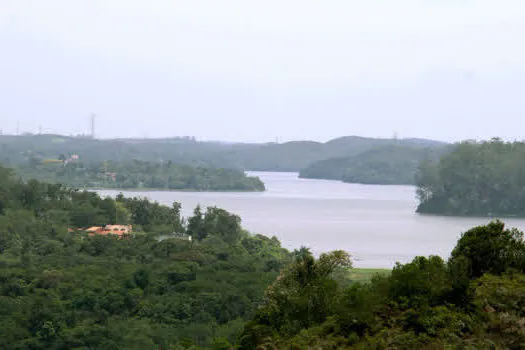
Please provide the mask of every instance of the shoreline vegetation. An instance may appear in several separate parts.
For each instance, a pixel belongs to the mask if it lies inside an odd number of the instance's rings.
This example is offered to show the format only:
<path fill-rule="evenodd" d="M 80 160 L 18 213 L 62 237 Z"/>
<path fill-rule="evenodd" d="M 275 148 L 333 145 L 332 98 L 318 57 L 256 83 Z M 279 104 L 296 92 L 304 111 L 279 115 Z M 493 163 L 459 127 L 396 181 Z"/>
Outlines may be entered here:
<path fill-rule="evenodd" d="M 81 190 L 92 191 L 118 191 L 120 190 L 128 192 L 173 192 L 196 193 L 201 193 L 205 192 L 210 193 L 261 193 L 267 190 L 249 190 L 251 189 L 243 190 L 238 190 L 234 189 L 230 190 L 213 190 L 209 189 L 205 190 L 187 189 L 175 189 L 153 188 L 135 188 L 113 187 L 73 187 Z"/>
<path fill-rule="evenodd" d="M 417 257 L 407 264 L 396 264 L 393 269 L 353 268 L 351 256 L 342 250 L 327 252 L 316 257 L 305 247 L 292 251 L 282 248 L 278 238 L 245 232 L 238 216 L 216 207 L 195 208 L 191 216 L 183 219 L 179 202 L 166 206 L 143 198 L 118 196 L 102 198 L 94 192 L 74 190 L 63 185 L 45 183 L 34 180 L 20 181 L 10 169 L 0 169 L 0 349 L 138 349 L 209 350 L 298 349 L 315 348 L 334 349 L 519 348 L 525 341 L 523 318 L 525 299 L 525 244 L 522 231 L 507 228 L 499 220 L 473 228 L 462 234 L 447 261 L 438 256 Z M 112 228 L 126 227 L 129 231 L 112 234 Z M 107 232 L 92 231 L 93 227 L 107 227 Z"/>
<path fill-rule="evenodd" d="M 423 214 L 474 217 L 525 217 L 525 147 L 523 142 L 504 142 L 498 139 L 481 142 L 465 141 L 453 145 L 425 139 L 377 139 L 352 136 L 338 138 L 324 143 L 306 141 L 260 144 L 234 144 L 215 142 L 199 142 L 191 138 L 101 140 L 57 135 L 32 135 L 20 136 L 0 135 L 0 161 L 16 169 L 23 179 L 35 178 L 52 183 L 62 183 L 79 188 L 150 191 L 155 190 L 231 192 L 265 191 L 265 186 L 260 179 L 247 176 L 243 171 L 299 171 L 300 177 L 307 178 L 337 179 L 344 182 L 368 184 L 400 185 L 415 184 L 419 203 L 416 212 Z"/>
<path fill-rule="evenodd" d="M 423 214 L 432 214 L 452 216 L 479 217 L 525 217 L 525 142 L 505 142 L 496 138 L 489 141 L 476 142 L 472 141 L 467 141 L 457 144 L 451 152 L 440 158 L 439 162 L 426 161 L 421 163 L 416 174 L 417 195 L 419 202 L 416 212 Z"/>
<path fill-rule="evenodd" d="M 187 165 L 178 165 L 171 162 L 157 163 L 135 160 L 119 162 L 108 161 L 100 163 L 84 163 L 70 157 L 60 156 L 56 159 L 39 162 L 34 162 L 28 165 L 18 167 L 17 171 L 23 179 L 33 178 L 51 183 L 61 183 L 75 188 L 90 189 L 139 190 L 143 191 L 154 190 L 203 192 L 207 191 L 218 192 L 265 192 L 265 184 L 257 177 L 247 176 L 243 171 L 231 169 L 195 167 Z"/>
<path fill-rule="evenodd" d="M 385 185 L 415 185 L 415 180 L 414 176 L 420 162 L 424 160 L 436 160 L 449 149 L 449 145 L 434 145 L 430 146 L 426 145 L 406 146 L 394 144 L 393 145 L 383 146 L 371 149 L 358 154 L 354 156 L 328 159 L 312 163 L 309 167 L 302 169 L 299 176 L 301 178 L 311 178 L 318 179 L 337 180 L 347 183 Z"/>

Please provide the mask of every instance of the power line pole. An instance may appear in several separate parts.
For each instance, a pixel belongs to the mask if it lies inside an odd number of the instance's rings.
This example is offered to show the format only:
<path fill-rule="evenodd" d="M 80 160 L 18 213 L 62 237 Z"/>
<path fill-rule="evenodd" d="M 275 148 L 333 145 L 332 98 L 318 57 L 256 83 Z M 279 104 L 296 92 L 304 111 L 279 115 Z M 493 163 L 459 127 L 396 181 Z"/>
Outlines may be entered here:
<path fill-rule="evenodd" d="M 95 119 L 96 117 L 94 113 L 92 113 L 91 116 L 91 138 L 94 139 L 95 137 Z"/>

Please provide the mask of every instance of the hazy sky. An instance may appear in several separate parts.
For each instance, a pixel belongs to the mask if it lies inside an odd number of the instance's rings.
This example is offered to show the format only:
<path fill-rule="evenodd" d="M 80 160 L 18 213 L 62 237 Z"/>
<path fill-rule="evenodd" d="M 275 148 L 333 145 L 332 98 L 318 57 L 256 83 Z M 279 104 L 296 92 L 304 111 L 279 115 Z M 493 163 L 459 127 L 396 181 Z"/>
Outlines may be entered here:
<path fill-rule="evenodd" d="M 100 137 L 132 136 L 147 137 L 193 135 L 200 139 L 216 139 L 232 141 L 264 141 L 300 139 L 326 140 L 343 135 L 391 137 L 396 131 L 400 137 L 421 137 L 449 140 L 497 136 L 522 139 L 525 122 L 525 1 L 521 0 L 396 0 L 281 0 L 277 1 L 185 0 L 0 0 L 0 128 L 6 133 L 15 133 L 18 120 L 21 131 L 37 132 L 40 125 L 44 132 L 73 133 L 89 132 L 89 113 L 97 113 L 96 134 Z"/>

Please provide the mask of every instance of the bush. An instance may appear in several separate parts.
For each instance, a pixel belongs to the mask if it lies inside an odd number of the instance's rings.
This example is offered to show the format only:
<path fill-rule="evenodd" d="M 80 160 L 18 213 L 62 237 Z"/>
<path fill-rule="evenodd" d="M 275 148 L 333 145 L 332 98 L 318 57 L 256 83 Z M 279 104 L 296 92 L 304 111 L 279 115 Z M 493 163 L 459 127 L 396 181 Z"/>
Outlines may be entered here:
<path fill-rule="evenodd" d="M 451 255 L 451 261 L 457 260 L 461 257 L 465 257 L 469 265 L 469 278 L 476 278 L 481 276 L 486 273 L 500 274 L 505 271 L 511 268 L 522 270 L 524 261 L 525 247 L 523 240 L 523 233 L 515 229 L 505 229 L 505 225 L 500 221 L 493 221 L 487 225 L 474 227 L 463 234 L 459 240 Z"/>

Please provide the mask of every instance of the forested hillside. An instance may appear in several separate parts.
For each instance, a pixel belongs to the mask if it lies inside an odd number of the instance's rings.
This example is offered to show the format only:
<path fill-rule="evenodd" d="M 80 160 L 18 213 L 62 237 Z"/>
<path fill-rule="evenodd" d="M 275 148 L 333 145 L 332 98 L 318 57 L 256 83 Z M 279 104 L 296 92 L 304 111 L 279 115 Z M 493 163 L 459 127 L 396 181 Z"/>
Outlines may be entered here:
<path fill-rule="evenodd" d="M 421 147 L 443 144 L 436 141 L 417 139 L 404 139 L 400 140 L 367 138 L 354 136 L 342 137 L 323 143 L 308 141 L 297 141 L 284 143 L 248 144 L 231 144 L 215 142 L 199 142 L 189 138 L 151 139 L 127 139 L 97 140 L 80 137 L 70 137 L 58 135 L 50 135 L 16 136 L 0 135 L 0 162 L 11 166 L 31 160 L 40 160 L 57 157 L 61 154 L 78 154 L 83 162 L 126 161 L 135 159 L 144 161 L 157 162 L 172 161 L 172 163 L 213 168 L 229 168 L 245 170 L 274 171 L 298 171 L 317 161 L 331 158 L 352 156 L 377 147 L 397 144 Z"/>
<path fill-rule="evenodd" d="M 390 276 L 378 276 L 369 283 L 344 283 L 336 272 L 349 266 L 348 256 L 342 252 L 327 254 L 316 259 L 307 251 L 295 257 L 295 261 L 283 270 L 275 282 L 266 290 L 264 306 L 259 309 L 253 320 L 246 325 L 239 340 L 239 349 L 488 349 L 521 349 L 525 343 L 525 329 L 523 325 L 525 310 L 525 247 L 522 232 L 506 229 L 501 222 L 493 222 L 486 226 L 476 227 L 466 232 L 458 242 L 448 262 L 437 256 L 418 257 L 409 263 L 396 265 Z"/>
<path fill-rule="evenodd" d="M 253 317 L 263 297 L 264 289 L 276 278 L 281 267 L 289 261 L 290 253 L 281 248 L 278 239 L 250 235 L 241 228 L 239 217 L 217 208 L 209 208 L 203 212 L 197 207 L 193 216 L 184 221 L 180 216 L 180 206 L 176 203 L 170 208 L 139 198 L 127 199 L 120 196 L 116 199 L 101 198 L 96 194 L 33 181 L 21 182 L 4 168 L 0 168 L 0 309 L 0 349 L 191 349 L 202 348 L 227 349 L 234 344 L 246 321 Z M 133 234 L 121 238 L 111 235 L 88 236 L 82 231 L 91 225 L 133 224 Z M 170 238 L 172 232 L 178 233 L 177 238 Z"/>
<path fill-rule="evenodd" d="M 417 176 L 418 196 L 420 203 L 417 212 L 453 215 L 499 216 L 525 216 L 525 142 L 504 142 L 498 139 L 484 142 L 464 142 L 457 144 L 451 153 L 447 154 L 438 162 L 426 162 L 420 166 Z"/>
<path fill-rule="evenodd" d="M 170 161 L 158 163 L 134 160 L 117 162 L 111 161 L 99 163 L 86 163 L 76 160 L 69 161 L 63 154 L 61 159 L 50 159 L 42 161 L 34 161 L 27 165 L 23 164 L 17 166 L 17 173 L 25 179 L 35 178 L 42 181 L 65 184 L 73 187 L 84 188 L 148 189 L 207 191 L 265 191 L 265 185 L 258 177 L 247 177 L 243 171 L 232 169 L 206 168 L 174 164 Z"/>
<path fill-rule="evenodd" d="M 525 342 L 523 319 L 525 311 L 525 245 L 522 232 L 507 229 L 498 221 L 468 230 L 460 239 L 447 262 L 436 256 L 415 258 L 411 263 L 397 265 L 389 275 L 378 275 L 369 282 L 351 281 L 351 257 L 344 251 L 327 252 L 316 259 L 306 247 L 290 253 L 281 247 L 278 239 L 250 235 L 241 228 L 239 217 L 218 208 L 195 208 L 193 215 L 185 220 L 180 215 L 180 205 L 176 203 L 169 207 L 138 198 L 100 198 L 97 194 L 34 181 L 20 182 L 8 169 L 0 169 L 0 349 L 220 349 L 414 349 L 469 348 L 520 349 Z M 106 224 L 132 224 L 133 233 L 122 236 L 85 234 L 86 227 Z"/>
<path fill-rule="evenodd" d="M 83 137 L 71 137 L 60 135 L 24 135 L 20 136 L 0 135 L 0 162 L 11 166 L 36 160 L 40 161 L 50 158 L 55 159 L 61 155 L 78 154 L 83 162 L 102 162 L 111 160 L 116 162 L 134 160 L 150 161 L 156 163 L 170 160 L 174 163 L 197 166 L 220 168 L 235 168 L 236 164 L 230 163 L 220 155 L 230 148 L 230 146 L 211 142 L 197 142 L 189 138 L 157 139 L 116 139 L 102 140 Z"/>
<path fill-rule="evenodd" d="M 448 147 L 444 145 L 437 145 L 429 146 L 424 144 L 419 146 L 413 146 L 391 145 L 374 148 L 363 152 L 356 155 L 329 159 L 316 162 L 304 169 L 300 173 L 300 177 L 305 178 L 311 178 L 339 180 L 350 183 L 375 184 L 393 184 L 406 185 L 415 183 L 414 175 L 420 162 L 424 160 L 437 160 L 440 156 L 448 151 Z"/>

